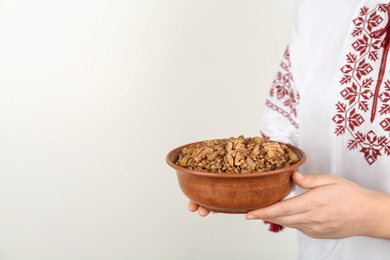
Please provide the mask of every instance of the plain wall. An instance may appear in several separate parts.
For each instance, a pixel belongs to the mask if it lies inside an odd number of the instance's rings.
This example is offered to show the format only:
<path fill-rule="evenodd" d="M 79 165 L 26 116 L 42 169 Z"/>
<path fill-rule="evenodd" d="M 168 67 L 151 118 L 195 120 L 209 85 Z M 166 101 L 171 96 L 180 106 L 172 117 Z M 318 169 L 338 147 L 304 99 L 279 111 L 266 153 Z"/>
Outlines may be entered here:
<path fill-rule="evenodd" d="M 174 171 L 165 163 L 165 156 L 172 149 L 183 144 L 201 140 L 243 135 L 248 136 L 259 135 L 258 124 L 262 108 L 288 40 L 291 5 L 289 0 L 168 0 L 92 1 L 38 0 L 34 1 L 2 0 L 0 6 L 0 260 L 66 259 L 79 260 L 120 259 L 246 259 L 295 259 L 297 250 L 294 230 L 288 229 L 278 234 L 270 233 L 261 221 L 246 221 L 244 215 L 217 214 L 202 218 L 187 210 L 187 200 L 180 191 Z"/>

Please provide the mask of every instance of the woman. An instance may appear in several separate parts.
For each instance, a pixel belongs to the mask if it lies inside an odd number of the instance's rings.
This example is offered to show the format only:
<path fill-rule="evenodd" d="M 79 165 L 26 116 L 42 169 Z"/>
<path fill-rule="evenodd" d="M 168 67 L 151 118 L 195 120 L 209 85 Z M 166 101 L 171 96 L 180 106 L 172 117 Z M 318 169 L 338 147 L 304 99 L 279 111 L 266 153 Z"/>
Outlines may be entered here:
<path fill-rule="evenodd" d="M 269 139 L 294 144 L 306 152 L 308 159 L 300 169 L 300 173 L 294 173 L 292 177 L 296 185 L 296 196 L 266 208 L 252 211 L 246 214 L 246 219 L 260 219 L 298 230 L 299 259 L 388 259 L 390 252 L 390 134 L 390 63 L 388 54 L 390 47 L 390 1 L 322 0 L 297 0 L 294 4 L 293 17 L 289 44 L 267 100 L 260 126 L 261 133 Z M 210 212 L 190 201 L 189 206 L 190 211 L 198 211 L 201 216 L 205 216 Z"/>

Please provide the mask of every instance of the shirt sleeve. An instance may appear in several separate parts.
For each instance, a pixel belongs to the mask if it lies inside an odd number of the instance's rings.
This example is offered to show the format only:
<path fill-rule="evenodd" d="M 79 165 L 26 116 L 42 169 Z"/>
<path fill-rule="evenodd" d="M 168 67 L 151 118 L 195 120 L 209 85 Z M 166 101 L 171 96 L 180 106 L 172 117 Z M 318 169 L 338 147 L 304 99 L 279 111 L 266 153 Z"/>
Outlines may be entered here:
<path fill-rule="evenodd" d="M 292 73 L 291 72 L 291 66 L 289 48 L 287 47 L 274 80 L 267 99 L 264 106 L 260 122 L 260 131 L 264 138 L 276 141 L 297 145 L 299 131 L 298 118 L 299 94 L 296 88 Z"/>

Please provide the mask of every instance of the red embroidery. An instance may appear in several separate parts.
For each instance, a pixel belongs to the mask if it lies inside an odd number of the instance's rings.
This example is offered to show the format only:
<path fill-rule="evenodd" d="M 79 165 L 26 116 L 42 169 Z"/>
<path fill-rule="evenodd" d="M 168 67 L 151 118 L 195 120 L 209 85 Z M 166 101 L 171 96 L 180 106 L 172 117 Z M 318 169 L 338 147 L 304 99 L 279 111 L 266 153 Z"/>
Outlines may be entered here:
<path fill-rule="evenodd" d="M 266 105 L 271 109 L 282 115 L 289 120 L 289 121 L 295 128 L 299 127 L 296 121 L 297 115 L 297 110 L 296 108 L 299 102 L 299 95 L 297 91 L 292 87 L 293 79 L 291 69 L 290 55 L 288 47 L 287 47 L 282 61 L 280 65 L 280 69 L 277 74 L 273 82 L 270 92 L 270 97 L 266 101 Z"/>
<path fill-rule="evenodd" d="M 353 20 L 354 29 L 352 33 L 354 41 L 351 45 L 353 50 L 346 55 L 346 64 L 340 68 L 343 75 L 340 81 L 341 85 L 345 87 L 340 92 L 343 101 L 339 101 L 336 105 L 336 115 L 332 118 L 336 125 L 335 133 L 337 136 L 347 134 L 353 138 L 349 140 L 347 148 L 351 151 L 360 147 L 365 159 L 370 165 L 377 161 L 378 157 L 384 155 L 390 155 L 390 140 L 388 137 L 390 133 L 390 117 L 385 117 L 390 115 L 390 80 L 382 82 L 384 72 L 383 64 L 386 64 L 388 47 L 388 39 L 390 32 L 386 32 L 390 21 L 389 13 L 387 9 L 388 5 L 383 4 L 379 4 L 372 10 L 366 7 L 361 8 L 359 16 Z M 374 122 L 377 116 L 381 116 L 379 125 L 386 134 L 381 136 L 369 122 Z M 378 67 L 378 62 L 382 65 L 378 75 L 374 75 L 374 68 Z M 381 104 L 379 111 L 376 110 Z M 382 56 L 382 61 L 378 59 Z M 378 132 L 383 132 L 380 128 Z M 384 21 L 388 21 L 383 25 Z"/>
<path fill-rule="evenodd" d="M 390 5 L 387 6 L 388 21 L 385 27 L 370 34 L 370 36 L 374 38 L 378 38 L 383 35 L 385 35 L 381 45 L 384 49 L 381 63 L 378 75 L 378 78 L 374 94 L 374 98 L 372 107 L 371 116 L 371 120 L 370 118 L 371 123 L 374 122 L 376 115 L 378 102 L 378 98 L 384 75 L 386 67 L 387 59 L 389 51 L 389 36 L 390 32 L 388 31 L 390 22 Z"/>
<path fill-rule="evenodd" d="M 287 118 L 292 125 L 296 128 L 298 128 L 299 127 L 297 123 L 294 120 L 291 114 L 291 113 L 288 112 L 284 110 L 278 106 L 272 103 L 271 101 L 267 100 L 266 101 L 266 105 L 273 110 L 277 112 Z"/>
<path fill-rule="evenodd" d="M 265 135 L 262 131 L 260 131 L 262 138 L 266 140 L 270 140 L 270 136 Z"/>

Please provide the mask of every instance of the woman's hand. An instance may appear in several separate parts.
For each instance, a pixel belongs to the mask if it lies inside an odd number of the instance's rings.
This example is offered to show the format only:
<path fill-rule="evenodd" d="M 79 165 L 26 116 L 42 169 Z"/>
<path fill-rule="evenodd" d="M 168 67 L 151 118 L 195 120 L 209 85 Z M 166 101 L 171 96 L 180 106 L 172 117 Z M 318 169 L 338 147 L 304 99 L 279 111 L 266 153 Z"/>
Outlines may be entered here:
<path fill-rule="evenodd" d="M 188 209 L 192 212 L 194 212 L 198 211 L 198 214 L 203 217 L 207 216 L 210 212 L 209 210 L 191 201 L 190 201 L 188 205 Z"/>
<path fill-rule="evenodd" d="M 292 177 L 295 183 L 299 186 L 309 190 L 301 195 L 280 202 L 265 208 L 252 211 L 246 214 L 246 219 L 260 219 L 292 228 L 295 228 L 307 235 L 314 238 L 330 238 L 334 239 L 361 235 L 390 239 L 390 196 L 386 194 L 365 189 L 345 179 L 329 174 L 302 174 L 295 172 Z"/>

